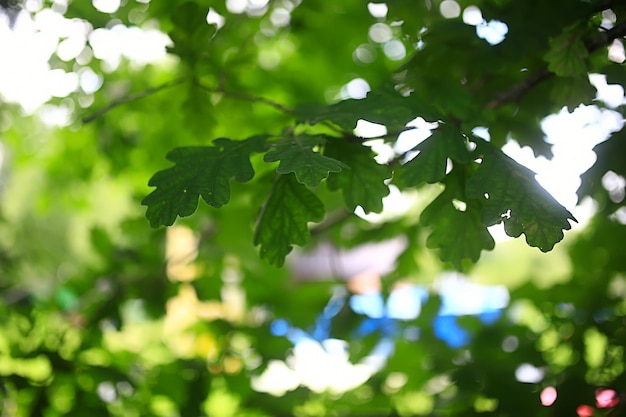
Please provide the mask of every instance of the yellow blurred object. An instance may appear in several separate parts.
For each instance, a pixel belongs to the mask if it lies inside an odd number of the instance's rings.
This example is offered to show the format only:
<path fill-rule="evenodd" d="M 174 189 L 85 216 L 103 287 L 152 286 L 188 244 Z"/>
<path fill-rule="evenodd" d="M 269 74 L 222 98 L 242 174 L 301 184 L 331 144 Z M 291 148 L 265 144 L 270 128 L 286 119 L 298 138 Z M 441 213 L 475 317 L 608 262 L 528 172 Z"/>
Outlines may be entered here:
<path fill-rule="evenodd" d="M 219 358 L 220 350 L 218 342 L 212 334 L 208 333 L 202 333 L 196 337 L 195 344 L 195 349 L 197 354 L 202 357 L 211 362 L 215 361 Z"/>
<path fill-rule="evenodd" d="M 243 362 L 241 358 L 234 356 L 228 356 L 223 359 L 223 363 L 224 371 L 228 374 L 233 374 L 237 373 L 241 371 L 243 367 Z"/>
<path fill-rule="evenodd" d="M 200 268 L 194 262 L 198 255 L 198 239 L 191 229 L 183 226 L 172 226 L 167 231 L 166 248 L 167 270 L 167 276 L 171 281 L 188 282 L 195 280 L 199 276 Z"/>

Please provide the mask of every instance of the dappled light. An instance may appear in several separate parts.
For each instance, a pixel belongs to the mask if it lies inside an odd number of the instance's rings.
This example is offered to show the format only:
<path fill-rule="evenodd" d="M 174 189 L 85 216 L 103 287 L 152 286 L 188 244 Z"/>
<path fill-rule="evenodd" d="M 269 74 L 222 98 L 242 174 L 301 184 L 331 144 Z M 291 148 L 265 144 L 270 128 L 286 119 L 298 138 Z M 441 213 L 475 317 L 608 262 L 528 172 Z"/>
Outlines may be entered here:
<path fill-rule="evenodd" d="M 505 37 L 508 32 L 508 28 L 506 24 L 500 21 L 496 20 L 491 20 L 487 22 L 484 21 L 476 26 L 476 31 L 479 38 L 486 40 L 489 44 L 494 45 L 498 44 L 504 41 Z"/>

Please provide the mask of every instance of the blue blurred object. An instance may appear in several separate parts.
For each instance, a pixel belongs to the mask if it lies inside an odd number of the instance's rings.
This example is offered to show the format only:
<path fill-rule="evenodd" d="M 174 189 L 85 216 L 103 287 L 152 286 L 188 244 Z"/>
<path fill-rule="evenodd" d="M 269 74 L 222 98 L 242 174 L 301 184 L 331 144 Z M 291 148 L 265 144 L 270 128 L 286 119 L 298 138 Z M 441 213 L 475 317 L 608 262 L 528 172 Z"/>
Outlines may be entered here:
<path fill-rule="evenodd" d="M 356 338 L 367 336 L 377 331 L 380 331 L 382 337 L 397 337 L 399 327 L 396 319 L 384 316 L 379 318 L 366 318 L 356 330 L 355 334 Z"/>
<path fill-rule="evenodd" d="M 435 336 L 453 348 L 457 348 L 462 347 L 468 344 L 470 340 L 470 336 L 468 332 L 458 325 L 456 316 L 446 315 L 441 315 L 436 317 L 433 324 Z"/>
<path fill-rule="evenodd" d="M 487 325 L 495 323 L 500 317 L 502 313 L 502 310 L 490 310 L 478 314 L 478 318 L 480 319 L 483 324 L 487 324 Z"/>
<path fill-rule="evenodd" d="M 270 325 L 270 331 L 272 335 L 277 336 L 286 336 L 290 328 L 290 325 L 288 321 L 284 319 L 275 319 Z"/>
<path fill-rule="evenodd" d="M 371 292 L 364 294 L 355 294 L 350 297 L 349 304 L 352 310 L 356 313 L 365 315 L 371 318 L 382 318 L 385 314 L 385 310 L 384 301 L 381 292 Z"/>
<path fill-rule="evenodd" d="M 348 297 L 347 291 L 342 286 L 337 288 L 311 328 L 307 331 L 294 327 L 285 319 L 276 319 L 270 325 L 270 331 L 273 335 L 285 337 L 295 345 L 304 340 L 314 340 L 323 344 L 330 339 L 331 329 L 333 320 L 347 303 L 353 312 L 364 317 L 351 335 L 355 340 L 377 333 L 380 338 L 371 357 L 384 362 L 394 351 L 396 341 L 400 338 L 411 342 L 419 339 L 420 329 L 410 321 L 419 317 L 423 303 L 428 299 L 428 290 L 423 286 L 404 284 L 392 290 L 385 303 L 382 292 L 374 291 L 363 294 L 354 294 Z M 454 277 L 440 281 L 439 294 L 442 302 L 438 314 L 432 324 L 435 336 L 452 348 L 460 348 L 470 343 L 472 335 L 468 330 L 461 327 L 456 319 L 460 316 L 476 316 L 485 325 L 493 324 L 501 317 L 503 308 L 508 304 L 508 291 L 503 287 L 487 287 L 473 284 L 464 279 Z"/>

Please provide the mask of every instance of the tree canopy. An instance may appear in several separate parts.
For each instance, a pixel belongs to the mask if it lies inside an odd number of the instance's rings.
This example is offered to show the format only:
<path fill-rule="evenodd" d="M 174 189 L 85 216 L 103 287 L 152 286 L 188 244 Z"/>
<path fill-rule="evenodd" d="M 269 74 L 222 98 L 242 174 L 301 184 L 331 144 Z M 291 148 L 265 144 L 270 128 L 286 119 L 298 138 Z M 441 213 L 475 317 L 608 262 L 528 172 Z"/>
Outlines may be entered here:
<path fill-rule="evenodd" d="M 622 246 L 626 234 L 624 116 L 626 5 L 622 1 L 390 0 L 386 2 L 270 0 L 118 0 L 68 1 L 0 1 L 0 149 L 0 406 L 3 416 L 300 416 L 618 415 L 626 410 L 625 344 L 626 274 Z M 559 158 L 581 170 L 560 180 L 576 183 L 576 199 L 566 200 L 545 189 L 531 165 L 554 163 Z"/>

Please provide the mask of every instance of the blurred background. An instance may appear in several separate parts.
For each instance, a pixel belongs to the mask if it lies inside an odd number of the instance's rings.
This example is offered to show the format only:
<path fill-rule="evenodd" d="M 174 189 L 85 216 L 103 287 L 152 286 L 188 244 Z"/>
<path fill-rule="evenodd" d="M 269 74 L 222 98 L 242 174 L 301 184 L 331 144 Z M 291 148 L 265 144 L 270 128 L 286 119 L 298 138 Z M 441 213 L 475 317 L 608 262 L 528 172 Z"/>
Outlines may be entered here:
<path fill-rule="evenodd" d="M 616 80 L 625 80 L 623 38 L 617 39 L 600 52 L 617 67 L 615 73 L 589 74 L 593 100 L 545 112 L 537 142 L 525 143 L 509 136 L 503 148 L 508 155 L 537 172 L 537 180 L 579 220 L 551 252 L 543 253 L 507 236 L 500 226 L 490 228 L 497 247 L 482 254 L 478 264 L 455 271 L 425 245 L 429 229 L 419 224 L 419 214 L 443 188 L 435 184 L 402 191 L 392 186 L 380 214 L 345 213 L 340 197 L 321 187 L 318 191 L 330 215 L 312 228 L 311 245 L 294 250 L 283 269 L 266 264 L 252 244 L 254 221 L 269 188 L 261 181 L 232 185 L 231 203 L 223 210 L 200 205 L 198 212 L 169 228 L 150 229 L 141 201 L 149 192 L 148 178 L 168 164 L 164 155 L 175 146 L 206 145 L 218 137 L 244 138 L 263 131 L 276 134 L 292 117 L 276 107 L 363 97 L 421 48 L 416 39 L 422 27 L 458 25 L 460 38 L 490 48 L 506 47 L 508 36 L 516 40 L 515 22 L 485 17 L 497 2 L 416 1 L 415 19 L 396 20 L 409 1 L 383 3 L 244 0 L 182 2 L 153 0 L 3 0 L 0 9 L 0 416 L 214 416 L 530 416 L 616 416 L 625 413 L 626 285 L 624 143 L 624 89 Z M 380 163 L 387 163 L 429 136 L 434 126 L 418 116 L 394 143 L 370 141 Z M 608 4 L 594 16 L 607 28 L 624 18 Z M 386 127 L 361 120 L 355 134 L 377 138 Z M 271 175 L 273 167 L 253 158 L 257 179 Z M 211 90 L 183 81 L 192 70 Z M 478 125 L 473 133 L 488 138 L 491 131 Z M 342 19 L 339 26 L 329 22 L 329 16 Z"/>

